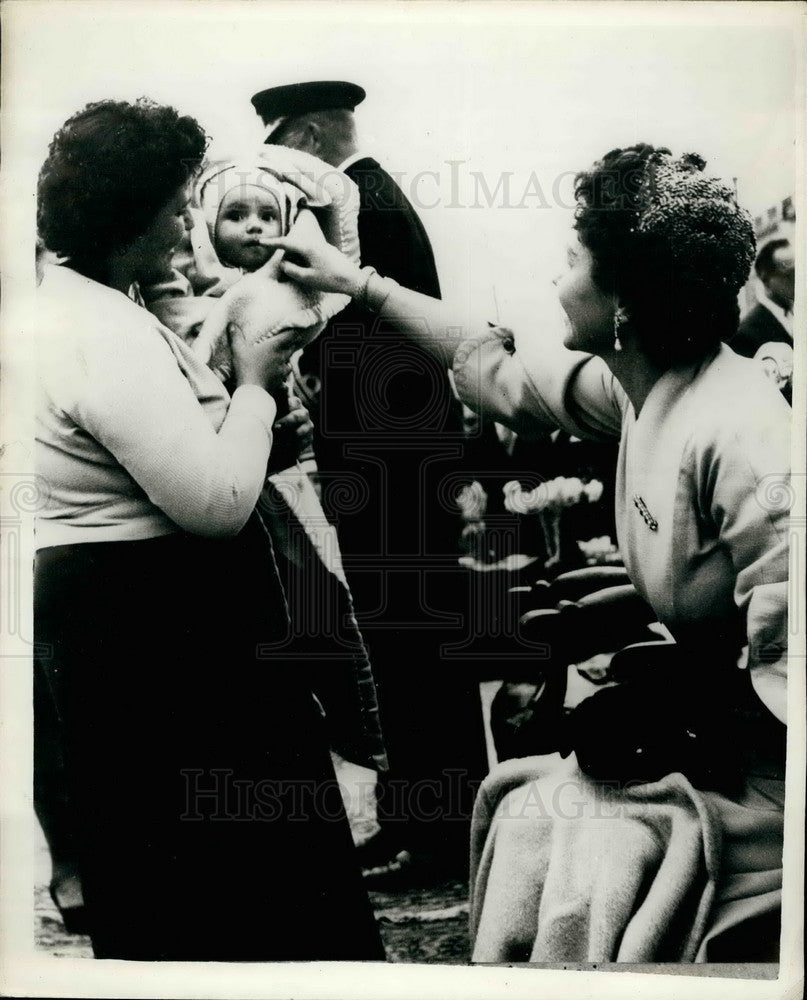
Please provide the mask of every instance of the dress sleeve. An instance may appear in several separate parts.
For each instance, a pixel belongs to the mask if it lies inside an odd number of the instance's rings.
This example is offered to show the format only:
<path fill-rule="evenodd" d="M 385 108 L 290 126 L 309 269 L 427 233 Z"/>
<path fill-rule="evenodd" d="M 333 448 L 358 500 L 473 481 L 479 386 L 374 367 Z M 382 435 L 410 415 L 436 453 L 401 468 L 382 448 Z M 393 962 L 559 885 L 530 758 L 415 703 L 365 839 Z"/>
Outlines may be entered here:
<path fill-rule="evenodd" d="M 785 402 L 775 397 L 766 417 L 755 408 L 751 418 L 738 421 L 735 427 L 727 429 L 713 449 L 703 456 L 701 473 L 720 541 L 729 553 L 736 575 L 734 600 L 746 618 L 748 662 L 752 684 L 763 703 L 782 723 L 786 722 L 786 694 L 788 627 L 788 598 L 790 459 L 789 410 Z"/>
<path fill-rule="evenodd" d="M 192 533 L 212 537 L 234 536 L 248 520 L 264 483 L 272 439 L 271 430 L 277 408 L 272 397 L 259 386 L 241 386 L 233 395 L 226 416 L 217 433 L 163 338 L 147 327 L 115 337 L 97 338 L 78 352 L 72 418 L 114 456 L 151 500 L 179 526 Z"/>
<path fill-rule="evenodd" d="M 546 338 L 533 341 L 517 341 L 506 329 L 493 327 L 486 332 L 462 342 L 455 353 L 453 368 L 455 382 L 459 398 L 473 410 L 509 427 L 525 438 L 540 436 L 559 427 L 578 437 L 603 440 L 620 435 L 623 396 L 607 366 L 600 359 L 578 352 L 570 351 Z"/>

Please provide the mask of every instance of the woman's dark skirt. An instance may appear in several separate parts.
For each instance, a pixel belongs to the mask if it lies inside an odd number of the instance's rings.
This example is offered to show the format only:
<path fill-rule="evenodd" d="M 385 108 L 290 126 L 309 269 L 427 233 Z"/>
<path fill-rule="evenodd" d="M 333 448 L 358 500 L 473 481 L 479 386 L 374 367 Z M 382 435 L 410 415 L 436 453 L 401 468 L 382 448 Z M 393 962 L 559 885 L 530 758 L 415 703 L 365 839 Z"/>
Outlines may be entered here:
<path fill-rule="evenodd" d="M 383 960 L 384 952 L 355 860 L 351 836 L 318 710 L 306 682 L 306 663 L 282 657 L 287 625 L 283 596 L 262 526 L 254 517 L 236 540 L 212 541 L 181 534 L 146 541 L 73 545 L 45 549 L 37 555 L 35 583 L 35 632 L 40 655 L 36 666 L 47 678 L 61 718 L 70 799 L 76 814 L 83 887 L 95 957 L 152 960 L 270 961 L 275 960 Z"/>

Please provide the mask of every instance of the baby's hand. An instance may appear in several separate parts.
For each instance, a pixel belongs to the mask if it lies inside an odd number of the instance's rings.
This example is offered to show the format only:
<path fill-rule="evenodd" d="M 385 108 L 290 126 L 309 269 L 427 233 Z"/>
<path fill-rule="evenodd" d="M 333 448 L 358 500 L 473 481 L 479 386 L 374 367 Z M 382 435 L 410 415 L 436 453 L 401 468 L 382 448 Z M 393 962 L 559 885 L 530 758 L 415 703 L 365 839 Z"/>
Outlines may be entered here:
<path fill-rule="evenodd" d="M 312 444 L 314 426 L 308 411 L 297 397 L 292 396 L 290 402 L 290 411 L 276 422 L 274 429 L 288 435 L 296 444 L 298 455 Z"/>
<path fill-rule="evenodd" d="M 273 428 L 274 440 L 269 461 L 269 471 L 279 471 L 294 464 L 298 458 L 311 444 L 314 429 L 308 412 L 296 397 L 292 397 L 290 411 L 276 422 Z"/>

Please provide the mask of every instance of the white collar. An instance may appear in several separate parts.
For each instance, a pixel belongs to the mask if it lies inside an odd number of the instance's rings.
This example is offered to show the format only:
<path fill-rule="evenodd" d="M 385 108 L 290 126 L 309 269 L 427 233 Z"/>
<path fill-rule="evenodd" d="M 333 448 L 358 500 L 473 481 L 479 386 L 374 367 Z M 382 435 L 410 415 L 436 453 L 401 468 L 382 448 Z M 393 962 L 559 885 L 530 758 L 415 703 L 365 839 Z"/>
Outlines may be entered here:
<path fill-rule="evenodd" d="M 358 161 L 365 158 L 367 154 L 360 151 L 351 155 L 341 162 L 336 168 L 340 171 L 344 171 Z"/>
<path fill-rule="evenodd" d="M 759 300 L 760 304 L 769 310 L 776 320 L 781 324 L 791 337 L 793 336 L 793 317 L 792 312 L 788 315 L 781 306 L 769 298 L 764 289 L 760 289 Z"/>

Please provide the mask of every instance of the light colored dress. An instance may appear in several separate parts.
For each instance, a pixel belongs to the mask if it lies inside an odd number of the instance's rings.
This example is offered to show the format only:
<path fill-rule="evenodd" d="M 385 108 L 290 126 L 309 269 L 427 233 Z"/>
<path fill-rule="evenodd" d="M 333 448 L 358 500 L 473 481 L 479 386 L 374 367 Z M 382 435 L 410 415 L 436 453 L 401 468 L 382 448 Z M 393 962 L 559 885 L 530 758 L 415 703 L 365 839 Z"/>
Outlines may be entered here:
<path fill-rule="evenodd" d="M 724 347 L 698 364 L 668 370 L 653 387 L 638 417 L 618 382 L 602 360 L 536 338 L 513 341 L 494 330 L 461 344 L 455 356 L 454 373 L 459 396 L 467 405 L 529 437 L 558 425 L 580 437 L 620 437 L 616 486 L 616 520 L 619 546 L 632 581 L 679 643 L 691 649 L 719 638 L 747 670 L 761 703 L 779 722 L 786 722 L 788 528 L 790 449 L 790 409 L 757 366 Z M 494 860 L 495 853 L 536 850 L 534 835 L 515 849 L 512 841 L 559 819 L 522 806 L 514 822 L 512 797 L 532 785 L 536 793 L 553 779 L 546 758 L 535 758 L 513 788 L 511 771 L 494 770 L 483 787 L 473 835 L 472 888 L 476 961 L 555 961 L 570 958 L 537 943 L 549 939 L 535 906 L 531 917 L 511 899 L 540 898 L 549 876 L 534 866 L 532 883 Z M 711 876 L 714 892 L 709 924 L 698 944 L 688 941 L 679 956 L 708 958 L 707 941 L 717 930 L 776 907 L 781 883 L 782 813 L 785 789 L 781 776 L 762 763 L 749 775 L 744 793 L 734 799 L 685 787 L 678 805 L 688 811 L 696 801 L 703 820 L 702 843 L 720 844 Z M 601 953 L 594 945 L 577 960 L 616 961 L 619 949 Z M 600 862 L 606 869 L 614 861 L 605 852 Z M 653 961 L 652 947 L 637 960 Z M 505 910 L 496 902 L 511 897 Z"/>

